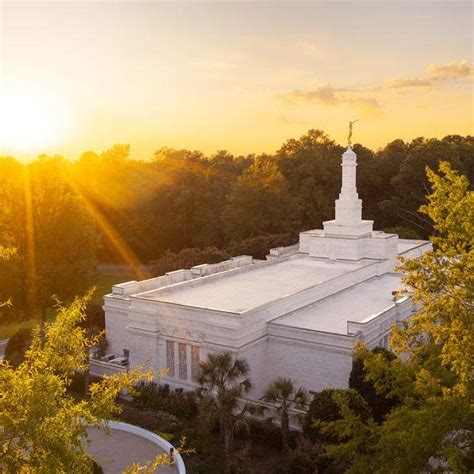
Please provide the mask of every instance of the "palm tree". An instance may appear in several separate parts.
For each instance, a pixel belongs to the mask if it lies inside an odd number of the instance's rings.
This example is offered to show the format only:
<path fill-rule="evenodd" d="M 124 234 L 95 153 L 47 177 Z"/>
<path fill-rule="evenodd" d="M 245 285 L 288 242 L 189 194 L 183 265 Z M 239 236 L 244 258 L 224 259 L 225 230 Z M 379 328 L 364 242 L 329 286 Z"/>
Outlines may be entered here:
<path fill-rule="evenodd" d="M 305 390 L 301 387 L 296 389 L 294 382 L 290 379 L 286 378 L 279 378 L 271 383 L 265 392 L 263 398 L 265 401 L 277 404 L 277 409 L 281 414 L 281 426 L 282 450 L 283 458 L 287 459 L 288 449 L 289 425 L 289 416 L 288 412 L 290 408 L 297 409 L 302 409 L 308 404 L 308 398 Z"/>
<path fill-rule="evenodd" d="M 237 425 L 245 423 L 246 416 L 252 409 L 246 404 L 241 408 L 240 399 L 249 391 L 251 384 L 247 377 L 249 367 L 245 359 L 235 358 L 229 353 L 218 353 L 216 354 L 209 354 L 207 360 L 200 364 L 200 371 L 197 381 L 201 386 L 199 393 L 202 411 L 209 421 L 218 421 L 219 427 L 221 457 L 227 473 L 230 468 L 234 437 L 233 432 Z"/>

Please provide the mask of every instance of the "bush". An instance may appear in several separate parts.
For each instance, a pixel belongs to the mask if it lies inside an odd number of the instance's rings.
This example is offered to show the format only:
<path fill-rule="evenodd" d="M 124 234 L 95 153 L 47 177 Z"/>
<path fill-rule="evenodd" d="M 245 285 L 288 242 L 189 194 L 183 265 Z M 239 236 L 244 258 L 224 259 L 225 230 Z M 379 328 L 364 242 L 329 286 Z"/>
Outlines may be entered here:
<path fill-rule="evenodd" d="M 134 402 L 137 408 L 144 410 L 157 412 L 162 411 L 169 413 L 180 419 L 188 419 L 194 417 L 197 413 L 197 407 L 196 398 L 194 392 L 186 392 L 177 390 L 171 391 L 169 385 L 160 385 L 153 382 L 141 382 L 136 387 L 136 391 L 134 395 Z"/>
<path fill-rule="evenodd" d="M 363 361 L 360 359 L 355 359 L 349 379 L 349 387 L 355 390 L 364 398 L 371 410 L 374 418 L 378 423 L 382 422 L 385 417 L 393 408 L 399 404 L 399 400 L 396 397 L 388 398 L 377 393 L 372 382 L 365 381 L 365 371 Z M 381 354 L 388 360 L 392 360 L 396 357 L 392 352 L 382 347 L 378 347 L 372 350 L 372 353 Z"/>
<path fill-rule="evenodd" d="M 169 442 L 171 442 L 177 437 L 171 433 L 161 432 L 156 433 L 162 438 Z"/>
<path fill-rule="evenodd" d="M 129 405 L 122 405 L 122 410 L 119 416 L 120 421 L 132 424 L 153 432 L 158 431 L 162 429 L 160 425 L 157 417 L 154 412 L 148 411 L 143 411 Z"/>
<path fill-rule="evenodd" d="M 272 422 L 271 418 L 267 418 L 263 422 L 255 419 L 250 419 L 248 423 L 249 427 L 248 437 L 254 444 L 268 446 L 280 450 L 281 448 L 281 429 Z"/>
<path fill-rule="evenodd" d="M 276 472 L 278 474 L 312 474 L 316 472 L 328 472 L 323 468 L 322 470 L 321 455 L 321 446 L 318 446 L 300 437 L 295 450 L 289 453 L 288 460 L 286 464 L 279 467 Z"/>
<path fill-rule="evenodd" d="M 92 473 L 95 474 L 103 474 L 103 470 L 101 466 L 94 460 L 92 458 Z"/>
<path fill-rule="evenodd" d="M 226 250 L 233 256 L 244 255 L 250 255 L 255 258 L 260 259 L 265 259 L 268 254 L 270 249 L 276 247 L 293 245 L 298 241 L 297 237 L 291 233 L 286 233 L 282 234 L 268 234 L 246 239 L 239 242 L 231 242 Z"/>
<path fill-rule="evenodd" d="M 9 339 L 5 349 L 5 358 L 11 365 L 16 367 L 21 364 L 24 360 L 26 351 L 28 350 L 31 344 L 32 340 L 32 329 L 20 329 L 11 337 Z"/>
<path fill-rule="evenodd" d="M 306 414 L 303 429 L 304 435 L 312 441 L 319 441 L 323 443 L 336 443 L 338 440 L 326 434 L 321 433 L 320 429 L 314 425 L 316 421 L 324 421 L 322 422 L 336 421 L 342 418 L 339 408 L 333 397 L 334 393 L 339 393 L 343 395 L 348 402 L 349 408 L 366 420 L 372 416 L 371 411 L 367 403 L 358 392 L 353 389 L 326 389 L 316 394 L 313 399 Z"/>
<path fill-rule="evenodd" d="M 85 329 L 89 329 L 96 333 L 100 332 L 105 330 L 105 315 L 103 310 L 102 305 L 96 304 L 89 304 L 85 311 L 85 319 L 80 322 L 79 326 Z"/>
<path fill-rule="evenodd" d="M 198 248 L 188 248 L 176 253 L 167 250 L 158 260 L 149 262 L 153 267 L 153 273 L 159 276 L 171 271 L 182 269 L 188 269 L 196 265 L 207 263 L 211 264 L 220 262 L 229 259 L 230 255 L 225 250 L 221 250 L 215 247 L 207 247 L 202 249 Z"/>

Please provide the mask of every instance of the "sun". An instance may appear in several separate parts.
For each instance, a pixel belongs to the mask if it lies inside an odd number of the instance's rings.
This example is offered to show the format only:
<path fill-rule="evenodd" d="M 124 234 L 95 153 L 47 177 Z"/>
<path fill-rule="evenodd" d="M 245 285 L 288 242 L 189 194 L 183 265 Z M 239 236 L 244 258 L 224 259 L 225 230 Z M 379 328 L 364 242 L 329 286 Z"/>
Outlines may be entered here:
<path fill-rule="evenodd" d="M 69 123 L 67 111 L 64 103 L 59 97 L 41 90 L 35 91 L 16 90 L 16 91 L 9 90 L 1 92 L 0 99 L 0 145 L 3 150 L 36 153 L 41 153 L 64 139 Z"/>

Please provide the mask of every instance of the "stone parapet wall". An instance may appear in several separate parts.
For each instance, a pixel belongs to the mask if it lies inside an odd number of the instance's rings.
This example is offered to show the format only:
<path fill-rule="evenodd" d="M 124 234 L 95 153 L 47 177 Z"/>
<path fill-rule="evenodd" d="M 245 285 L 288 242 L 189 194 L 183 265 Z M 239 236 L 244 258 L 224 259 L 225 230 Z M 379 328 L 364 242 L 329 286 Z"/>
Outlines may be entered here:
<path fill-rule="evenodd" d="M 116 297 L 124 297 L 139 293 L 143 293 L 163 288 L 201 277 L 219 273 L 244 267 L 252 264 L 253 260 L 251 256 L 239 256 L 214 264 L 204 264 L 195 266 L 190 269 L 184 269 L 168 272 L 164 275 L 157 277 L 140 281 L 131 281 L 112 286 L 112 295 Z"/>
<path fill-rule="evenodd" d="M 127 372 L 127 368 L 116 364 L 112 364 L 94 359 L 90 359 L 89 363 L 90 367 L 89 373 L 96 376 L 101 377 L 113 375 L 121 373 Z"/>

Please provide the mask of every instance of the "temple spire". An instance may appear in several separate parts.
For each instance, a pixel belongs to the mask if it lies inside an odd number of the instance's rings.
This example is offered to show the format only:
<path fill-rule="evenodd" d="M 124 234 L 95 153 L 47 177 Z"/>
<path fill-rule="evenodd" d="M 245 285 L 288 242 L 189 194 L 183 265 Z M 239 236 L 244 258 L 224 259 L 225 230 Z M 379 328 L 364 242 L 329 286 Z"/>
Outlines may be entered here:
<path fill-rule="evenodd" d="M 372 230 L 373 221 L 366 221 L 362 220 L 362 202 L 358 195 L 356 185 L 356 178 L 357 156 L 349 145 L 342 157 L 342 180 L 341 191 L 338 198 L 335 203 L 335 220 L 324 222 L 324 229 L 328 234 L 344 235 L 361 236 L 369 234 Z M 350 126 L 349 143 L 350 143 L 353 122 L 350 122 Z"/>

